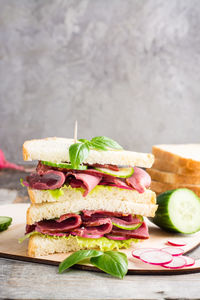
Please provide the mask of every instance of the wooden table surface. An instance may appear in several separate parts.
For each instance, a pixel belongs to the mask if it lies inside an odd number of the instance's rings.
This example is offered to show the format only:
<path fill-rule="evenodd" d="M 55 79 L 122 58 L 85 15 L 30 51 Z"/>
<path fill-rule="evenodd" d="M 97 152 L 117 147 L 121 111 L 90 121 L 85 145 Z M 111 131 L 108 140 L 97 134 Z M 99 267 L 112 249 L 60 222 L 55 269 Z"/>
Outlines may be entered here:
<path fill-rule="evenodd" d="M 163 299 L 167 300 L 172 299 L 200 299 L 200 273 L 184 275 L 168 275 L 164 276 L 140 275 L 127 275 L 124 280 L 116 279 L 104 273 L 92 272 L 72 269 L 62 274 L 58 274 L 58 267 L 0 258 L 0 299 Z M 28 202 L 28 196 L 25 188 L 20 185 L 19 178 L 25 178 L 26 174 L 23 172 L 9 170 L 0 170 L 0 204 L 6 204 L 24 202 Z M 200 258 L 200 248 L 192 252 L 191 256 L 195 258 Z"/>

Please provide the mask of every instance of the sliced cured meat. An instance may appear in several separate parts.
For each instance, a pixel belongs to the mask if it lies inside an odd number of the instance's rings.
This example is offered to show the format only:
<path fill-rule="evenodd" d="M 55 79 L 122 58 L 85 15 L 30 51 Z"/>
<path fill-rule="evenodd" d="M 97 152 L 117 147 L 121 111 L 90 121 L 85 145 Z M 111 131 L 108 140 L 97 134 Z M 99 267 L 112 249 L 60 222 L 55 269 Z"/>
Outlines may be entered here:
<path fill-rule="evenodd" d="M 43 162 L 39 161 L 37 166 L 36 169 L 36 170 L 39 175 L 43 175 L 45 173 L 50 170 L 54 170 L 51 166 L 45 165 L 41 163 Z"/>
<path fill-rule="evenodd" d="M 125 189 L 133 190 L 133 188 L 128 185 L 125 181 L 126 180 L 121 179 L 108 175 L 104 175 L 101 182 L 100 181 L 99 185 L 103 185 L 112 186 L 120 188 Z"/>
<path fill-rule="evenodd" d="M 74 187 L 82 187 L 86 190 L 85 191 L 83 195 L 84 196 L 85 196 L 97 185 L 98 185 L 101 180 L 101 177 L 93 175 L 81 173 L 68 172 L 66 175 L 67 177 L 72 176 L 72 177 L 69 181 L 71 186 Z M 74 176 L 75 178 L 75 179 L 73 178 Z"/>
<path fill-rule="evenodd" d="M 65 180 L 65 176 L 62 172 L 58 171 L 49 170 L 42 175 L 40 175 L 37 173 L 32 173 L 26 178 L 28 183 L 31 188 L 36 189 L 42 190 L 53 189 L 51 190 L 59 188 L 64 184 Z"/>
<path fill-rule="evenodd" d="M 145 222 L 143 222 L 143 223 L 138 229 L 134 230 L 126 230 L 118 228 L 114 226 L 111 232 L 112 235 L 123 236 L 125 236 L 129 238 L 144 239 L 148 239 L 149 237 L 148 228 Z"/>
<path fill-rule="evenodd" d="M 141 218 L 140 218 L 135 215 L 134 216 L 131 214 L 127 215 L 117 212 L 110 212 L 98 210 L 96 211 L 89 211 L 86 210 L 82 211 L 82 219 L 83 221 L 92 220 L 94 221 L 97 218 L 105 218 L 109 217 L 112 222 L 117 222 L 118 224 L 125 225 L 129 225 L 141 223 Z"/>
<path fill-rule="evenodd" d="M 105 216 L 114 216 L 116 217 L 129 216 L 128 214 L 124 214 L 119 212 L 112 212 L 100 210 L 83 210 L 82 213 L 84 217 L 90 217 L 94 214 L 101 214 Z"/>
<path fill-rule="evenodd" d="M 130 186 L 136 190 L 140 193 L 142 193 L 144 192 L 147 187 L 148 189 L 151 183 L 151 178 L 149 174 L 147 172 L 140 168 L 136 167 L 134 167 L 134 172 L 132 176 L 128 178 L 126 178 L 126 183 Z"/>
<path fill-rule="evenodd" d="M 65 220 L 78 215 L 79 217 L 79 214 L 69 213 L 67 214 L 63 214 L 65 215 L 60 216 L 60 218 L 54 220 L 59 223 L 60 223 Z"/>
<path fill-rule="evenodd" d="M 82 222 L 80 215 L 74 214 L 71 214 L 67 215 L 69 216 L 65 215 L 65 220 L 59 222 L 59 220 L 46 220 L 38 222 L 37 223 L 35 229 L 35 230 L 45 234 L 56 232 L 68 232 L 80 226 Z"/>
<path fill-rule="evenodd" d="M 84 222 L 84 227 L 78 228 L 72 231 L 74 232 L 70 233 L 73 234 L 80 236 L 90 235 L 103 235 L 108 233 L 111 232 L 112 228 L 112 223 L 110 219 L 108 218 L 99 218 L 94 221 L 86 222 Z"/>

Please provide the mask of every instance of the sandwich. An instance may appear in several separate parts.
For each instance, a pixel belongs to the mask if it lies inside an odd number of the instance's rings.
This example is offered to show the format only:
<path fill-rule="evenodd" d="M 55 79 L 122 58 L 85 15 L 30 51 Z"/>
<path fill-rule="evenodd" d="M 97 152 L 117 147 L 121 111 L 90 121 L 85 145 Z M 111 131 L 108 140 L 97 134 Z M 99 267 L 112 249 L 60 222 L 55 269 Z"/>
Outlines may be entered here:
<path fill-rule="evenodd" d="M 26 180 L 21 181 L 23 185 L 27 186 L 31 204 L 27 211 L 26 234 L 24 238 L 29 238 L 28 255 L 33 257 L 57 253 L 75 251 L 83 249 L 117 250 L 121 248 L 129 248 L 134 243 L 149 238 L 149 232 L 144 217 L 153 217 L 157 208 L 155 193 L 150 190 L 151 179 L 149 175 L 144 169 L 152 166 L 154 159 L 152 154 L 124 151 L 118 143 L 106 137 L 97 137 L 89 141 L 82 139 L 78 140 L 54 137 L 27 141 L 23 144 L 23 157 L 25 161 L 38 160 L 37 169 L 27 176 Z"/>
<path fill-rule="evenodd" d="M 157 195 L 166 191 L 175 189 L 180 188 L 187 188 L 195 192 L 200 197 L 200 144 L 169 144 L 167 145 L 154 145 L 152 149 L 155 159 L 154 163 L 151 169 L 147 170 L 152 179 L 151 185 L 151 189 L 156 192 Z"/>

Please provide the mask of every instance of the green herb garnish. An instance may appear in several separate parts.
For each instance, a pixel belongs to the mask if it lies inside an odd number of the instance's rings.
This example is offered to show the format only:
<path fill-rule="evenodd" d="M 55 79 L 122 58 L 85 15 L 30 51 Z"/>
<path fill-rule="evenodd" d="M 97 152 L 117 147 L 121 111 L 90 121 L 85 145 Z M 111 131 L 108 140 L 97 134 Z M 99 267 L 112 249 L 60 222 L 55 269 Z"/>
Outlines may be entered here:
<path fill-rule="evenodd" d="M 103 252 L 95 250 L 82 250 L 75 252 L 72 254 L 66 259 L 59 264 L 59 273 L 61 273 L 75 264 L 76 264 L 88 258 L 96 257 L 102 255 Z"/>
<path fill-rule="evenodd" d="M 67 269 L 75 264 L 82 262 L 86 259 L 89 259 L 89 263 L 90 263 L 101 270 L 113 276 L 123 279 L 123 277 L 127 274 L 128 268 L 128 261 L 127 257 L 124 253 L 120 252 L 112 251 L 108 251 L 104 252 L 95 250 L 81 250 L 72 254 L 62 262 L 60 263 L 59 268 L 59 273 L 61 273 Z"/>
<path fill-rule="evenodd" d="M 77 143 L 71 145 L 69 149 L 69 151 L 70 161 L 74 169 L 78 168 L 79 165 L 88 157 L 90 149 L 105 151 L 112 149 L 113 150 L 121 150 L 123 149 L 118 143 L 111 139 L 107 137 L 101 136 L 97 137 L 93 137 L 90 141 L 86 139 L 79 139 Z"/>

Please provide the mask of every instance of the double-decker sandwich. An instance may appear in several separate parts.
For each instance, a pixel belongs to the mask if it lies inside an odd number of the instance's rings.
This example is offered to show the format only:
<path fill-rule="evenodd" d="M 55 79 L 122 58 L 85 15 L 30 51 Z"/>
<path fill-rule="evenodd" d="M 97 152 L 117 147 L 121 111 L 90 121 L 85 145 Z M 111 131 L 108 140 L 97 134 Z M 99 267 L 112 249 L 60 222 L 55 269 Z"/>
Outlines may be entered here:
<path fill-rule="evenodd" d="M 22 183 L 27 186 L 31 204 L 27 212 L 26 237 L 29 237 L 28 254 L 32 256 L 48 255 L 54 253 L 74 251 L 82 249 L 91 249 L 110 250 L 130 247 L 132 242 L 149 238 L 148 229 L 143 217 L 153 217 L 157 208 L 155 193 L 150 190 L 151 178 L 142 168 L 150 168 L 154 162 L 153 154 L 140 153 L 123 150 L 117 143 L 107 137 L 96 137 L 89 141 L 82 139 L 76 142 L 72 139 L 54 137 L 50 138 L 26 141 L 23 146 L 23 157 L 25 161 L 39 160 L 36 171 L 30 174 Z"/>

